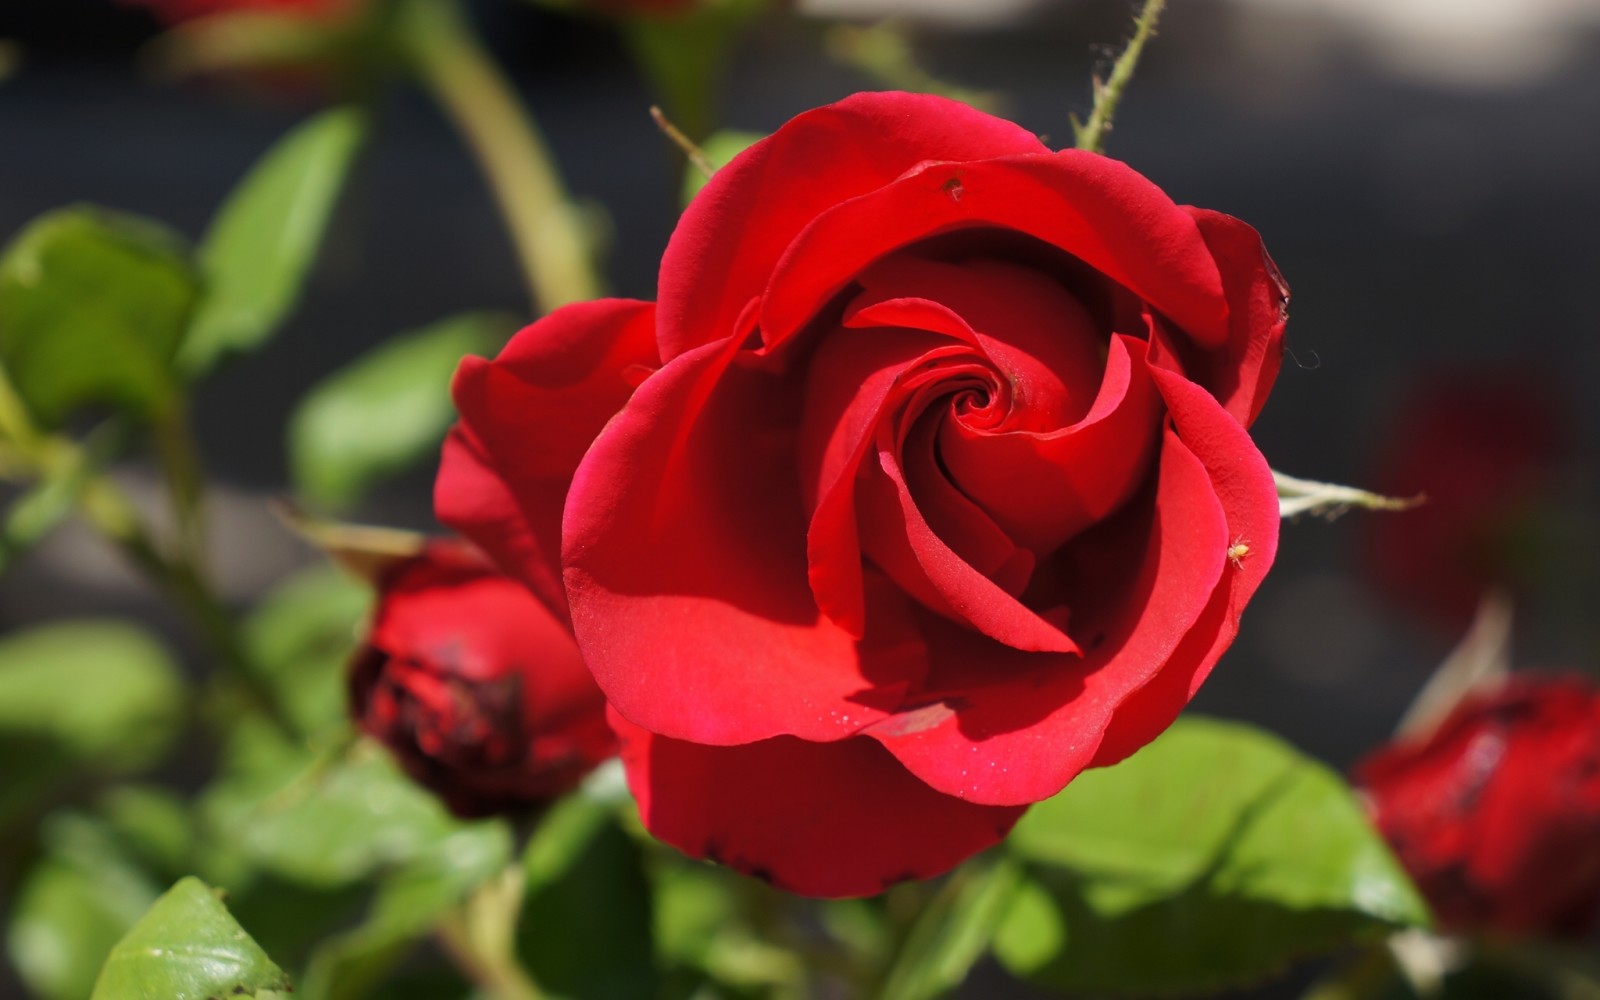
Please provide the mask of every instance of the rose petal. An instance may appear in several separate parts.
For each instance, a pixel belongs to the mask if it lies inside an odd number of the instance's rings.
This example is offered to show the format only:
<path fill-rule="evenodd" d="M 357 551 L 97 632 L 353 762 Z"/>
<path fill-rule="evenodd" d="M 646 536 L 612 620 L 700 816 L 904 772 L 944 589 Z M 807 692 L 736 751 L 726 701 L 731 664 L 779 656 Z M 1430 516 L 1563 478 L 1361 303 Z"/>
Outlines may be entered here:
<path fill-rule="evenodd" d="M 1054 430 L 1074 423 L 1090 408 L 1100 383 L 1107 333 L 1097 329 L 1093 317 L 1071 293 L 1041 272 L 1001 260 L 980 258 L 953 264 L 900 253 L 876 264 L 857 279 L 865 290 L 852 304 L 846 326 L 875 325 L 924 329 L 971 341 L 992 362 L 1008 394 L 1009 412 L 1001 417 L 1007 429 Z"/>
<path fill-rule="evenodd" d="M 464 425 L 458 422 L 450 431 L 442 447 L 440 468 L 435 483 L 435 507 L 437 517 L 489 554 L 499 569 L 524 583 L 540 600 L 565 618 L 566 600 L 558 559 L 549 555 L 532 529 L 531 522 L 547 523 L 547 512 L 539 512 L 538 497 L 522 499 L 513 492 L 495 461 Z"/>
<path fill-rule="evenodd" d="M 946 98 L 904 93 L 862 93 L 796 117 L 717 172 L 683 214 L 663 256 L 659 282 L 659 342 L 664 360 L 694 347 L 726 338 L 744 304 L 762 294 L 776 263 L 792 239 L 822 211 L 849 198 L 880 188 L 923 161 L 958 161 L 1045 151 L 1038 139 L 1020 127 Z M 855 243 L 870 229 L 852 235 Z"/>
<path fill-rule="evenodd" d="M 861 478 L 858 487 L 858 514 L 861 520 L 864 551 L 897 583 L 929 607 L 1013 648 L 1034 651 L 1076 653 L 1079 647 L 1068 635 L 1021 602 L 1001 581 L 1010 576 L 1017 591 L 1033 569 L 1032 556 L 1021 551 L 976 507 L 964 501 L 935 468 L 931 430 L 938 426 L 924 419 L 921 433 L 914 432 L 904 444 L 896 444 L 888 427 L 880 433 L 877 470 Z M 908 466 L 923 468 L 915 497 L 899 452 L 903 452 Z M 931 525 L 930 518 L 937 518 L 945 535 Z"/>
<path fill-rule="evenodd" d="M 882 188 L 823 211 L 795 238 L 773 272 L 762 307 L 761 329 L 768 345 L 782 343 L 802 329 L 863 270 L 892 251 L 930 237 L 960 230 L 997 229 L 1028 236 L 1067 252 L 1150 303 L 1203 345 L 1219 346 L 1229 337 L 1227 306 L 1216 265 L 1193 218 L 1150 182 L 1116 160 L 1068 149 L 1059 153 L 1002 157 L 977 163 L 930 163 Z"/>
<path fill-rule="evenodd" d="M 909 732 L 891 722 L 868 729 L 911 771 L 936 789 L 975 802 L 1001 805 L 1034 802 L 1056 793 L 1093 761 L 1109 719 L 1127 697 L 1167 670 L 1185 671 L 1187 664 L 1173 661 L 1221 578 L 1228 543 L 1227 524 L 1207 469 L 1169 429 L 1163 443 L 1153 505 L 1133 507 L 1068 546 L 1070 586 L 1076 588 L 1073 631 L 1085 648 L 1084 658 L 1020 653 L 953 627 L 939 631 L 928 620 L 930 702 L 946 697 L 951 716 Z M 1109 607 L 1094 608 L 1096 598 Z"/>
<path fill-rule="evenodd" d="M 694 857 L 717 861 L 791 892 L 833 898 L 876 895 L 897 882 L 934 877 L 1004 838 L 1025 808 L 974 805 L 934 791 L 912 776 L 872 739 L 856 738 L 816 744 L 786 736 L 736 747 L 706 747 L 654 735 L 613 714 L 613 724 L 622 742 L 622 758 L 644 823 L 653 835 Z"/>
<path fill-rule="evenodd" d="M 1153 338 L 1152 355 L 1158 362 L 1208 389 L 1234 418 L 1247 427 L 1257 418 L 1281 367 L 1290 290 L 1267 253 L 1257 231 L 1241 221 L 1221 213 L 1187 207 L 1218 264 L 1229 306 L 1230 328 L 1226 343 L 1207 351 L 1159 323 Z"/>
<path fill-rule="evenodd" d="M 1243 546 L 1247 550 L 1225 561 L 1221 581 L 1201 619 L 1189 630 L 1182 647 L 1154 680 L 1127 700 L 1117 711 L 1096 756 L 1095 767 L 1115 763 L 1152 740 L 1168 727 L 1198 690 L 1237 633 L 1240 615 L 1275 559 L 1280 525 L 1276 490 L 1268 464 L 1234 415 L 1227 413 L 1208 392 L 1177 375 L 1154 368 L 1153 375 L 1166 402 L 1178 439 L 1203 463 L 1227 520 L 1228 547 Z"/>
<path fill-rule="evenodd" d="M 493 361 L 469 357 L 462 362 L 451 388 L 461 419 L 447 441 L 433 499 L 439 519 L 482 547 L 504 571 L 523 581 L 550 606 L 564 615 L 566 602 L 559 569 L 561 513 L 572 474 L 597 433 L 629 397 L 643 373 L 656 366 L 652 303 L 610 299 L 566 306 L 519 332 Z"/>
<path fill-rule="evenodd" d="M 807 582 L 805 522 L 794 460 L 799 393 L 787 378 L 745 365 L 732 344 L 713 344 L 679 356 L 650 378 L 597 439 L 573 479 L 566 509 L 563 558 L 576 638 L 597 680 L 621 714 L 658 734 L 722 746 L 789 734 L 819 740 L 842 739 L 895 706 L 908 684 L 920 679 L 924 663 L 921 641 L 904 615 L 902 595 L 869 586 L 866 637 L 860 642 L 818 611 Z"/>
<path fill-rule="evenodd" d="M 841 331 L 823 341 L 810 364 L 800 427 L 800 473 L 804 499 L 811 513 L 807 536 L 809 581 L 818 607 L 854 635 L 862 634 L 865 613 L 856 502 L 856 477 L 876 438 L 876 427 L 908 396 L 910 377 L 919 367 L 969 355 L 969 348 L 919 331 L 887 329 L 867 332 Z"/>
<path fill-rule="evenodd" d="M 1146 344 L 1120 334 L 1112 338 L 1100 391 L 1089 412 L 1076 424 L 1051 432 L 987 431 L 956 421 L 947 422 L 941 434 L 939 454 L 953 481 L 1000 525 L 1009 536 L 1041 555 L 1048 555 L 1080 531 L 1114 512 L 1136 492 L 1147 472 L 1159 435 L 1160 404 L 1143 360 Z"/>

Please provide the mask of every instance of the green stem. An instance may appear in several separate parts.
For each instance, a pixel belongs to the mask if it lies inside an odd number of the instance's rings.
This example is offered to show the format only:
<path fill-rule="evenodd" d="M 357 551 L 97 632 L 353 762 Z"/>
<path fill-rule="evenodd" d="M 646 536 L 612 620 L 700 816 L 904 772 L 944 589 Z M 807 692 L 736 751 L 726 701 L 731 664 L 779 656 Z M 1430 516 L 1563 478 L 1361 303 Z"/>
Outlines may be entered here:
<path fill-rule="evenodd" d="M 102 475 L 89 479 L 78 502 L 85 519 L 103 536 L 118 546 L 126 558 L 162 589 L 191 619 L 239 689 L 291 741 L 297 740 L 296 730 L 273 693 L 256 674 L 232 613 L 219 601 L 197 567 L 182 557 L 168 558 L 147 531 L 136 509 L 112 481 Z"/>
<path fill-rule="evenodd" d="M 435 936 L 461 972 L 484 993 L 495 1000 L 543 1000 L 543 994 L 515 957 L 514 930 L 522 899 L 523 873 L 519 864 L 513 864 L 502 875 L 483 884 L 459 907 L 447 914 L 435 927 Z"/>
<path fill-rule="evenodd" d="M 201 570 L 202 550 L 185 544 L 175 558 L 165 554 L 146 528 L 136 508 L 107 476 L 92 470 L 95 462 L 82 445 L 64 436 L 44 433 L 35 425 L 5 372 L 0 368 L 0 430 L 28 471 L 46 482 L 83 475 L 83 484 L 76 502 L 85 519 L 103 536 L 117 545 L 127 558 L 190 616 L 227 671 L 230 678 L 285 736 L 294 740 L 295 730 L 276 698 L 251 667 L 249 657 L 232 613 L 217 599 Z M 182 524 L 186 509 L 198 511 L 203 479 L 184 423 L 175 430 L 158 428 L 158 441 L 164 441 L 163 456 L 174 484 L 174 501 Z"/>
<path fill-rule="evenodd" d="M 457 4 L 446 0 L 410 0 L 402 10 L 401 31 L 422 79 L 470 146 L 498 203 L 519 256 L 535 309 L 548 312 L 566 304 L 598 297 L 603 292 L 578 211 L 567 194 L 547 144 L 510 83 L 476 37 Z"/>
<path fill-rule="evenodd" d="M 878 1000 L 916 1000 L 943 994 L 959 984 L 986 951 L 1022 877 L 1019 864 L 996 851 L 970 860 L 952 873 L 919 911 L 898 945 L 877 995 Z"/>
<path fill-rule="evenodd" d="M 1081 125 L 1074 121 L 1077 149 L 1103 153 L 1105 133 L 1110 131 L 1117 106 L 1127 85 L 1131 80 L 1147 40 L 1154 32 L 1158 20 L 1165 6 L 1165 0 L 1144 0 L 1143 6 L 1135 21 L 1134 34 L 1113 67 L 1108 79 L 1102 84 L 1097 84 L 1093 108 L 1087 122 Z"/>
<path fill-rule="evenodd" d="M 204 506 L 204 475 L 185 406 L 177 402 L 157 416 L 153 428 L 155 447 L 165 475 L 175 518 L 177 543 L 185 562 L 204 579 L 208 570 Z"/>

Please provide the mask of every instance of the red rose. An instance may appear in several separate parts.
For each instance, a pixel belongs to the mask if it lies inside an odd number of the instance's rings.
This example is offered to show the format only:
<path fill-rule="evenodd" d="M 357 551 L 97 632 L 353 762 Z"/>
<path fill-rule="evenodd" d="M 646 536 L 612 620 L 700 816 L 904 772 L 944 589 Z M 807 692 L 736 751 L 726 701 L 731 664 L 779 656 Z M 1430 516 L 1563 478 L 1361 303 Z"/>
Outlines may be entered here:
<path fill-rule="evenodd" d="M 1367 564 L 1375 581 L 1393 600 L 1430 618 L 1454 635 L 1466 626 L 1486 590 L 1526 583 L 1539 556 L 1537 535 L 1529 532 L 1567 450 L 1569 419 L 1547 376 L 1501 371 L 1436 373 L 1412 391 L 1386 436 L 1387 445 L 1372 481 L 1377 492 L 1401 497 L 1424 495 L 1428 501 L 1403 516 L 1370 518 L 1365 524 Z"/>
<path fill-rule="evenodd" d="M 251 11 L 256 12 L 279 13 L 317 17 L 338 16 L 350 8 L 360 0 L 120 0 L 124 3 L 146 7 L 167 23 L 174 24 L 214 14 Z"/>
<path fill-rule="evenodd" d="M 440 514 L 552 601 L 566 597 L 581 650 L 609 700 L 643 821 L 657 837 L 805 894 L 873 894 L 895 879 L 932 876 L 1003 837 L 1027 804 L 1051 796 L 1085 768 L 1117 762 L 1161 732 L 1183 707 L 1234 635 L 1240 611 L 1275 556 L 1279 512 L 1270 470 L 1245 431 L 1277 374 L 1285 292 L 1253 229 L 1222 214 L 1180 207 L 1124 164 L 1082 151 L 1051 152 L 1027 131 L 944 98 L 867 93 L 800 116 L 720 170 L 684 214 L 662 260 L 659 304 L 608 299 L 563 309 L 521 332 L 495 361 L 467 360 L 454 383 L 461 421 L 448 444 L 435 498 Z"/>
<path fill-rule="evenodd" d="M 389 570 L 380 581 L 379 600 L 367 641 L 354 660 L 349 681 L 351 712 L 363 731 L 386 745 L 415 780 L 439 794 L 457 815 L 478 816 L 539 804 L 567 791 L 617 748 L 604 716 L 604 702 L 565 627 L 519 583 L 502 575 L 464 545 L 433 542 L 424 553 Z"/>
<path fill-rule="evenodd" d="M 1580 678 L 1519 675 L 1498 689 L 1468 697 L 1433 733 L 1381 749 L 1356 766 L 1355 779 L 1365 788 L 1375 821 L 1434 908 L 1441 926 L 1458 931 L 1485 931 L 1511 937 L 1579 935 L 1593 926 L 1600 909 L 1600 690 Z"/>

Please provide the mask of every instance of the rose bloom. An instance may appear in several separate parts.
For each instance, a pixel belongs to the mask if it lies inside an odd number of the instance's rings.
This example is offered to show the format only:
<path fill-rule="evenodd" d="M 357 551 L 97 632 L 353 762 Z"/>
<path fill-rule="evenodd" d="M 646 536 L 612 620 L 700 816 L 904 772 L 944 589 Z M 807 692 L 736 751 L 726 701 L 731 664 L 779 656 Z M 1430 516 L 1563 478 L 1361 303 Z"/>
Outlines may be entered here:
<path fill-rule="evenodd" d="M 498 573 L 477 553 L 458 543 L 434 542 L 420 555 L 391 568 L 380 580 L 378 603 L 366 642 L 353 661 L 349 678 L 350 710 L 362 731 L 386 745 L 411 777 L 440 795 L 458 816 L 479 816 L 540 805 L 571 789 L 598 763 L 615 753 L 615 741 L 605 721 L 604 701 L 564 625 L 519 583 Z"/>
<path fill-rule="evenodd" d="M 799 116 L 721 169 L 684 213 L 662 259 L 658 303 L 607 299 L 564 308 L 520 332 L 495 361 L 465 361 L 453 387 L 461 420 L 448 442 L 435 496 L 438 513 L 552 602 L 565 601 L 584 656 L 609 700 L 631 786 L 650 832 L 696 857 L 712 858 L 796 892 L 828 896 L 869 895 L 900 879 L 930 877 L 1003 838 L 1028 804 L 1053 795 L 1085 768 L 1115 763 L 1166 729 L 1212 668 L 1275 554 L 1279 511 L 1270 470 L 1246 432 L 1278 371 L 1286 292 L 1253 229 L 1225 215 L 1179 206 L 1130 168 L 1094 153 L 1049 151 L 1028 131 L 944 98 L 867 93 Z"/>
<path fill-rule="evenodd" d="M 1393 600 L 1456 635 L 1470 621 L 1485 590 L 1526 585 L 1541 554 L 1537 531 L 1530 531 L 1568 453 L 1571 421 L 1551 379 L 1541 373 L 1508 372 L 1497 370 L 1435 373 L 1413 388 L 1386 434 L 1386 444 L 1372 480 L 1374 489 L 1391 496 L 1426 496 L 1426 502 L 1401 517 L 1370 518 L 1364 525 L 1366 561 L 1374 582 Z"/>
<path fill-rule="evenodd" d="M 1525 674 L 1514 677 L 1501 688 L 1468 696 L 1432 733 L 1378 750 L 1357 766 L 1354 779 L 1364 788 L 1376 823 L 1431 904 L 1440 924 L 1449 930 L 1513 937 L 1577 937 L 1593 927 L 1600 912 L 1600 689 L 1580 677 Z"/>

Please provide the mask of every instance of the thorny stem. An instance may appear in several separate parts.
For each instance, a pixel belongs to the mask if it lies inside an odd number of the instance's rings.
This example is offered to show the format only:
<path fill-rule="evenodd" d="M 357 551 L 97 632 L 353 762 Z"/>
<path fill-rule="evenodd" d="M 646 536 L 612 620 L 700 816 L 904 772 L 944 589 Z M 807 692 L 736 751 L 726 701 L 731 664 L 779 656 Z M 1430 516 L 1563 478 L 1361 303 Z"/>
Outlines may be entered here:
<path fill-rule="evenodd" d="M 567 195 L 547 144 L 510 83 L 477 38 L 456 3 L 443 0 L 413 0 L 403 9 L 403 34 L 421 77 L 471 148 L 498 203 L 520 259 L 527 287 L 537 310 L 549 312 L 563 305 L 598 297 L 602 290 L 579 213 Z"/>
<path fill-rule="evenodd" d="M 1076 138 L 1076 148 L 1098 153 L 1103 152 L 1105 134 L 1110 131 L 1117 106 L 1127 85 L 1131 80 L 1147 40 L 1154 33 L 1157 22 L 1165 6 L 1165 0 L 1144 0 L 1143 6 L 1135 21 L 1134 34 L 1115 63 L 1105 83 L 1097 83 L 1093 108 L 1086 123 L 1073 122 Z"/>

